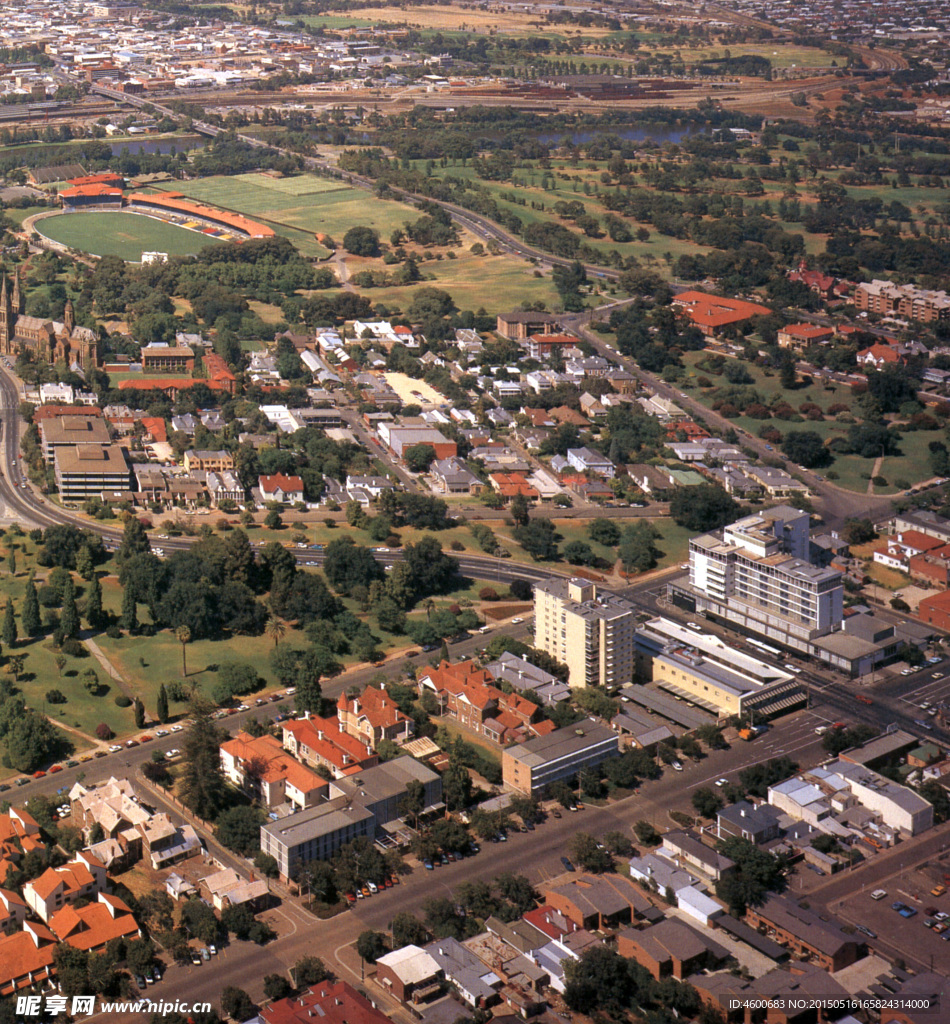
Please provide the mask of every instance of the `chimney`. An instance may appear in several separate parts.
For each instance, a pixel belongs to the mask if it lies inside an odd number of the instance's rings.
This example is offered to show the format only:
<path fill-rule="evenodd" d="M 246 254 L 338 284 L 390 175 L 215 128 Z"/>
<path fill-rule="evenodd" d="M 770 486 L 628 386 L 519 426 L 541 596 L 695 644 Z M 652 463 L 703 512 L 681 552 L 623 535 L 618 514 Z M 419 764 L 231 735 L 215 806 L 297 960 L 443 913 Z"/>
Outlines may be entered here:
<path fill-rule="evenodd" d="M 319 730 L 318 731 L 318 738 L 321 742 L 324 738 L 324 734 L 322 729 L 321 729 Z"/>
<path fill-rule="evenodd" d="M 745 816 L 746 818 L 746 812 L 744 808 L 740 809 L 740 816 L 744 818 Z"/>
<path fill-rule="evenodd" d="M 343 763 L 344 765 L 348 765 L 350 761 L 350 756 L 344 752 L 343 757 Z"/>

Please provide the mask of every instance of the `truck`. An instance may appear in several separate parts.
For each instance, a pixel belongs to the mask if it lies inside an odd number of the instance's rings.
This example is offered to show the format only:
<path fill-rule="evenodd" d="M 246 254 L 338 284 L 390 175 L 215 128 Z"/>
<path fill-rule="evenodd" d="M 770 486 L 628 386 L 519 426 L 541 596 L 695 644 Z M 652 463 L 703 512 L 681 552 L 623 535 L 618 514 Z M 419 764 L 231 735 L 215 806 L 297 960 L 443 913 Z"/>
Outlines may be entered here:
<path fill-rule="evenodd" d="M 767 731 L 767 727 L 763 725 L 758 725 L 756 726 L 748 726 L 740 729 L 738 734 L 740 738 L 746 741 L 752 741 L 758 736 Z"/>

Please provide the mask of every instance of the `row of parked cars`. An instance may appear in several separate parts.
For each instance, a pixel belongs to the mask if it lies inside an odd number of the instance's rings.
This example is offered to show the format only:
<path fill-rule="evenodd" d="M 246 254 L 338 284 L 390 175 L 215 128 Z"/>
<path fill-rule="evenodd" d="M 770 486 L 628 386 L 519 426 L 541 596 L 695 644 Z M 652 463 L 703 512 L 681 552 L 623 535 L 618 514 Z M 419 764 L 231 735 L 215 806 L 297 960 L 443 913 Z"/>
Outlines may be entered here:
<path fill-rule="evenodd" d="M 355 892 L 346 892 L 344 896 L 348 904 L 355 904 L 358 899 L 368 898 L 383 889 L 389 888 L 400 883 L 397 875 L 392 874 L 379 883 L 368 881 L 362 886 L 358 886 Z"/>

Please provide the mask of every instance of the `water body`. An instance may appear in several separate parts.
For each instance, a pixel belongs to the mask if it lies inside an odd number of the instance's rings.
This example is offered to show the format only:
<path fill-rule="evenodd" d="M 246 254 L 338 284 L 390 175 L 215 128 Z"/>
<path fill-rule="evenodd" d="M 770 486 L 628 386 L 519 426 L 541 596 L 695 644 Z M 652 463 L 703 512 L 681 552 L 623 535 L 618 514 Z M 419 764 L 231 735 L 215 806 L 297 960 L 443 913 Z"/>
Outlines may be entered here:
<path fill-rule="evenodd" d="M 130 155 L 147 154 L 157 154 L 168 155 L 173 149 L 178 152 L 199 148 L 207 144 L 209 140 L 199 135 L 188 135 L 173 138 L 155 139 L 144 138 L 132 140 L 127 139 L 112 143 L 112 156 L 117 156 L 127 151 Z"/>

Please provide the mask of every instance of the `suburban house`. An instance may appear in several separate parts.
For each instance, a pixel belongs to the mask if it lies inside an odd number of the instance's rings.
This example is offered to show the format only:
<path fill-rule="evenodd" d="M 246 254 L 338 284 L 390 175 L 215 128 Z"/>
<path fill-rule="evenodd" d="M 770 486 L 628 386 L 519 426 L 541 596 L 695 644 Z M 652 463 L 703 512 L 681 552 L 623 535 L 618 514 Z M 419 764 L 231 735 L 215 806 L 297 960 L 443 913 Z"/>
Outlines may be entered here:
<path fill-rule="evenodd" d="M 376 962 L 376 982 L 403 1003 L 410 1001 L 417 1003 L 431 997 L 441 990 L 439 982 L 443 975 L 442 966 L 427 952 L 417 945 L 407 945 L 378 958 Z"/>
<path fill-rule="evenodd" d="M 546 906 L 557 911 L 577 927 L 593 931 L 616 928 L 635 920 L 660 921 L 664 914 L 645 897 L 631 880 L 620 875 L 591 875 L 585 874 L 566 882 L 542 887 Z"/>
<path fill-rule="evenodd" d="M 49 922 L 50 931 L 62 942 L 67 942 L 70 946 L 90 953 L 103 951 L 111 940 L 119 938 L 130 940 L 141 936 L 140 930 L 127 904 L 118 897 L 99 891 L 97 901 L 78 907 L 67 905 L 53 914 Z"/>
<path fill-rule="evenodd" d="M 326 781 L 314 771 L 302 764 L 284 750 L 278 738 L 268 735 L 255 738 L 240 730 L 235 737 L 221 744 L 220 751 L 222 770 L 232 784 L 267 807 L 277 806 L 286 803 L 302 808 L 312 806 L 326 790 Z"/>
<path fill-rule="evenodd" d="M 382 739 L 401 744 L 413 736 L 415 727 L 413 720 L 403 713 L 384 689 L 367 686 L 359 696 L 351 697 L 341 694 L 337 703 L 337 717 L 342 730 L 374 750 Z"/>
<path fill-rule="evenodd" d="M 45 923 L 49 923 L 54 913 L 65 905 L 81 898 L 86 899 L 92 897 L 105 890 L 107 884 L 106 867 L 93 855 L 87 851 L 80 851 L 72 860 L 57 868 L 50 867 L 23 887 L 23 897 L 30 909 Z"/>
<path fill-rule="evenodd" d="M 567 450 L 567 461 L 578 473 L 592 473 L 610 479 L 616 474 L 616 468 L 611 460 L 605 456 L 586 447 Z"/>
<path fill-rule="evenodd" d="M 462 461 L 456 457 L 434 461 L 430 467 L 430 473 L 436 486 L 444 494 L 461 494 L 478 495 L 484 488 L 484 483 L 468 469 Z"/>
<path fill-rule="evenodd" d="M 282 474 L 273 475 L 263 475 L 259 477 L 259 483 L 262 499 L 266 501 L 273 501 L 286 504 L 304 503 L 304 487 L 302 479 L 298 476 L 290 476 Z"/>
<path fill-rule="evenodd" d="M 282 724 L 284 749 L 301 761 L 314 768 L 324 767 L 336 778 L 359 773 L 361 769 L 376 765 L 379 759 L 370 746 L 343 730 L 337 719 L 309 716 L 303 719 L 286 721 Z"/>
<path fill-rule="evenodd" d="M 267 879 L 246 880 L 232 868 L 226 868 L 202 878 L 199 884 L 199 891 L 219 911 L 225 911 L 228 907 L 245 905 L 254 912 L 266 909 L 270 902 L 270 896 Z"/>
<path fill-rule="evenodd" d="M 622 956 L 634 960 L 646 969 L 656 981 L 670 976 L 682 981 L 692 974 L 708 969 L 714 969 L 732 956 L 731 951 L 681 920 L 665 919 L 643 929 L 627 928 L 617 934 L 617 952 Z"/>

